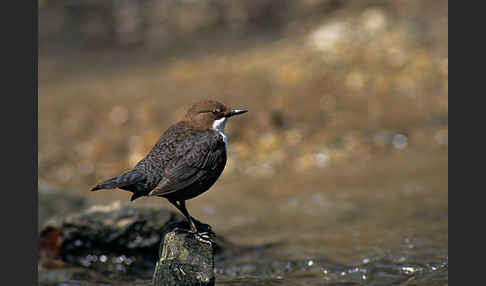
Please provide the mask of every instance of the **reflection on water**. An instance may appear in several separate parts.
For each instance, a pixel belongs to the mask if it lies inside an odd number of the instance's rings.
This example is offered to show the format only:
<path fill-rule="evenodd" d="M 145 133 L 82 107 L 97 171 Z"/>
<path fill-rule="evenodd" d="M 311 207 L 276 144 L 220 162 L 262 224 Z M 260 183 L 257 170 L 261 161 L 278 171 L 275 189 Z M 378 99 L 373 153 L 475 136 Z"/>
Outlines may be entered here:
<path fill-rule="evenodd" d="M 299 261 L 270 261 L 263 259 L 256 265 L 235 265 L 235 270 L 220 270 L 224 273 L 233 273 L 227 276 L 223 274 L 218 277 L 218 284 L 225 285 L 315 285 L 340 283 L 338 285 L 388 285 L 402 283 L 409 285 L 430 285 L 434 284 L 441 285 L 448 279 L 448 262 L 447 257 L 428 257 L 436 260 L 432 262 L 420 262 L 410 257 L 406 259 L 405 254 L 401 255 L 397 254 L 379 258 L 365 258 L 363 263 L 355 266 L 346 266 L 333 263 L 329 261 L 311 259 Z"/>

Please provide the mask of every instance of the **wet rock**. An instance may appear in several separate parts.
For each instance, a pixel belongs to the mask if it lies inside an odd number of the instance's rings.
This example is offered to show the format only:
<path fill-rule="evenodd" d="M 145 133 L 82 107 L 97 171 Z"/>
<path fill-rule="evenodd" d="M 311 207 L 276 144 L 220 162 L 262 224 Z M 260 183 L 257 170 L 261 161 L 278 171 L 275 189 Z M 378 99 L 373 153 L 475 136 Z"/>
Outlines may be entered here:
<path fill-rule="evenodd" d="M 40 282 L 61 282 L 74 279 L 73 275 L 78 275 L 68 269 L 83 269 L 94 275 L 81 281 L 100 280 L 90 277 L 98 277 L 96 273 L 103 273 L 103 277 L 111 281 L 125 281 L 129 279 L 140 279 L 146 282 L 152 278 L 161 243 L 161 237 L 169 239 L 167 235 L 175 224 L 182 223 L 181 228 L 185 228 L 185 220 L 177 213 L 163 209 L 140 208 L 129 204 L 115 202 L 105 206 L 94 206 L 86 210 L 66 216 L 56 216 L 42 225 L 39 235 L 39 256 L 38 264 L 40 277 L 47 278 Z M 237 246 L 220 236 L 215 238 L 211 250 L 212 255 L 216 255 L 217 263 L 222 263 L 254 250 L 255 247 Z M 212 269 L 212 261 L 207 260 L 204 264 L 196 266 L 187 262 L 183 268 L 187 274 L 190 270 L 208 273 L 206 269 Z M 204 246 L 188 244 L 192 253 L 202 253 Z M 209 229 L 209 226 L 196 221 L 199 229 Z M 190 262 L 195 264 L 196 258 L 191 253 Z M 181 236 L 176 236 L 171 243 L 175 243 Z M 209 282 L 214 281 L 214 277 L 208 276 Z M 196 279 L 204 280 L 202 276 Z"/>
<path fill-rule="evenodd" d="M 125 274 L 137 273 L 144 277 L 149 277 L 152 273 L 160 241 L 160 235 L 167 223 L 174 222 L 182 218 L 178 215 L 170 211 L 162 209 L 139 208 L 115 202 L 107 206 L 95 206 L 83 212 L 66 217 L 53 219 L 47 222 L 41 229 L 39 241 L 39 264 L 45 262 L 46 267 L 57 264 L 61 261 L 70 265 L 80 266 L 100 271 L 105 271 Z"/>
<path fill-rule="evenodd" d="M 214 258 L 215 250 L 214 243 L 210 244 L 198 241 L 192 234 L 178 230 L 176 229 L 189 229 L 187 222 L 180 222 L 174 224 L 168 225 L 162 236 L 163 238 L 160 247 L 159 257 L 155 269 L 152 282 L 153 286 L 172 285 L 214 285 L 215 281 L 214 268 Z M 203 224 L 196 222 L 198 230 L 211 233 L 211 237 L 214 238 L 214 234 L 209 225 Z"/>

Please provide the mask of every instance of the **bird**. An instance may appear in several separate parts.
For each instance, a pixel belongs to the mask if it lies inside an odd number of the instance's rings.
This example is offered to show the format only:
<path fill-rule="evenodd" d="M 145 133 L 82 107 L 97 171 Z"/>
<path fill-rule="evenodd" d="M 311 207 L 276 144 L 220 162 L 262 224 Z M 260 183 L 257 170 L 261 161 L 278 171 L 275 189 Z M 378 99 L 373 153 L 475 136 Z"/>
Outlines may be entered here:
<path fill-rule="evenodd" d="M 231 108 L 224 104 L 215 100 L 202 100 L 192 105 L 180 121 L 172 125 L 163 133 L 147 155 L 136 164 L 134 168 L 120 175 L 97 184 L 91 191 L 106 189 L 122 189 L 132 193 L 130 201 L 145 196 L 155 196 L 165 198 L 181 212 L 188 221 L 190 228 L 189 232 L 193 234 L 200 241 L 209 243 L 207 232 L 199 232 L 193 220 L 186 207 L 186 201 L 191 199 L 209 190 L 221 175 L 226 165 L 228 148 L 227 136 L 224 129 L 228 119 L 233 116 L 245 114 L 248 110 Z"/>

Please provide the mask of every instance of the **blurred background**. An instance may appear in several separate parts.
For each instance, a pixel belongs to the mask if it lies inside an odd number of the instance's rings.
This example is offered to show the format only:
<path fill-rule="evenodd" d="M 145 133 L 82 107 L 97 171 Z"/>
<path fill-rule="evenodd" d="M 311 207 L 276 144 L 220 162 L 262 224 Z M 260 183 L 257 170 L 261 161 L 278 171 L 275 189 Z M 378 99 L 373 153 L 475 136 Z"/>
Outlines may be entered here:
<path fill-rule="evenodd" d="M 187 203 L 192 216 L 212 225 L 214 230 L 234 242 L 256 244 L 279 241 L 286 242 L 279 253 L 293 257 L 325 256 L 338 261 L 355 261 L 381 250 L 412 245 L 447 253 L 448 235 L 448 0 L 361 0 L 243 0 L 239 1 L 203 0 L 39 0 L 38 121 L 38 171 L 39 193 L 55 190 L 83 197 L 87 206 L 129 200 L 129 193 L 119 190 L 87 192 L 97 183 L 132 168 L 149 150 L 167 127 L 180 119 L 190 105 L 201 99 L 212 98 L 234 107 L 249 109 L 248 113 L 231 121 L 226 127 L 229 137 L 229 159 L 224 173 L 210 191 Z M 165 199 L 141 198 L 131 204 L 171 209 Z M 45 211 L 38 216 L 41 223 L 49 216 Z"/>

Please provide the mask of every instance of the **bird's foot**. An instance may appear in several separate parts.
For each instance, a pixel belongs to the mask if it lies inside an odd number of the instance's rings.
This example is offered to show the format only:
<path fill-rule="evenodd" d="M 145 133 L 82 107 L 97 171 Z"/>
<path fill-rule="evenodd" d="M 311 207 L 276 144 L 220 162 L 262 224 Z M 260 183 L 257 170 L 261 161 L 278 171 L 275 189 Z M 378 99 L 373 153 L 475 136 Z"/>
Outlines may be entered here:
<path fill-rule="evenodd" d="M 177 227 L 173 229 L 173 231 L 181 233 L 188 233 L 194 235 L 194 238 L 200 242 L 212 245 L 213 240 L 212 242 L 211 235 L 213 235 L 215 233 L 211 231 L 209 232 L 198 232 L 197 230 L 181 228 Z"/>
<path fill-rule="evenodd" d="M 194 236 L 198 241 L 211 245 L 212 245 L 213 242 L 211 238 L 211 233 L 209 232 L 196 232 L 195 231 Z"/>
<path fill-rule="evenodd" d="M 205 230 L 201 232 L 197 232 L 199 233 L 207 235 L 212 235 L 210 236 L 216 237 L 216 235 L 214 231 L 213 231 L 211 226 L 208 224 L 203 223 L 193 217 L 190 218 L 195 222 L 194 228 L 197 224 L 197 228 Z"/>

